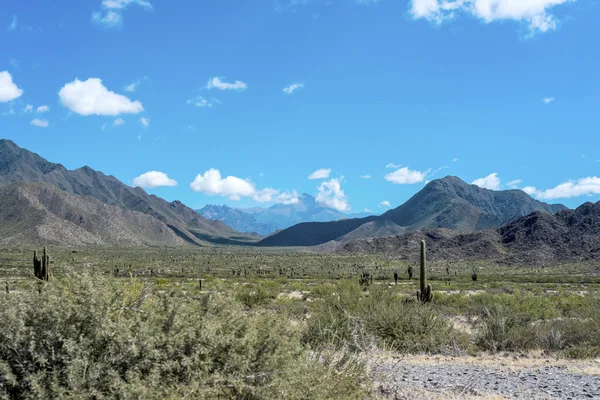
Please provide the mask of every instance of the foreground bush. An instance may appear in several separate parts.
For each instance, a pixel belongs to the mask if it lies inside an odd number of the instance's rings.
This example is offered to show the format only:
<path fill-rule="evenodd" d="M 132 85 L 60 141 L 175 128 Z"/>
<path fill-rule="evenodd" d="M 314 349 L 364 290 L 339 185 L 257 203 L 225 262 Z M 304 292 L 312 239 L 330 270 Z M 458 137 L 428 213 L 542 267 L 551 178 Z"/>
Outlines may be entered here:
<path fill-rule="evenodd" d="M 205 295 L 193 297 L 177 292 L 154 295 L 143 281 L 83 276 L 71 276 L 46 286 L 41 294 L 24 292 L 0 296 L 0 398 L 62 398 L 67 397 L 104 399 L 141 398 L 224 398 L 247 399 L 269 398 L 290 399 L 366 398 L 361 385 L 364 376 L 362 369 L 351 363 L 309 353 L 300 345 L 299 332 L 283 320 L 267 315 L 245 314 L 237 302 L 222 297 Z"/>
<path fill-rule="evenodd" d="M 308 321 L 308 326 L 303 339 L 313 345 L 325 343 L 337 346 L 348 345 L 358 350 L 368 348 L 371 341 L 387 348 L 408 353 L 435 353 L 448 350 L 449 351 L 462 350 L 468 347 L 468 337 L 454 329 L 450 321 L 442 316 L 432 304 L 423 305 L 411 299 L 407 300 L 396 293 L 385 288 L 373 287 L 366 296 L 357 283 L 349 281 L 341 281 L 335 292 L 323 296 L 323 301 L 317 303 L 314 313 Z"/>

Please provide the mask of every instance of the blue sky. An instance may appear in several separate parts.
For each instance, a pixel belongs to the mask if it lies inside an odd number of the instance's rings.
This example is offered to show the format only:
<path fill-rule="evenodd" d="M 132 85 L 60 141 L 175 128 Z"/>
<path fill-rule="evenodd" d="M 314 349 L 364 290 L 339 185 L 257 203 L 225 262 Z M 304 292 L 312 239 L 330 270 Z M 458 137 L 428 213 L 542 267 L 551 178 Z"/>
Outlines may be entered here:
<path fill-rule="evenodd" d="M 244 207 L 292 202 L 297 194 L 308 193 L 345 212 L 378 211 L 401 204 L 431 180 L 450 174 L 492 189 L 522 188 L 541 200 L 575 206 L 600 199 L 600 51 L 600 2 L 589 0 L 412 0 L 289 0 L 273 1 L 111 0 L 5 1 L 0 1 L 0 135 L 71 169 L 87 165 L 170 200 L 179 199 L 195 209 L 209 203 Z"/>

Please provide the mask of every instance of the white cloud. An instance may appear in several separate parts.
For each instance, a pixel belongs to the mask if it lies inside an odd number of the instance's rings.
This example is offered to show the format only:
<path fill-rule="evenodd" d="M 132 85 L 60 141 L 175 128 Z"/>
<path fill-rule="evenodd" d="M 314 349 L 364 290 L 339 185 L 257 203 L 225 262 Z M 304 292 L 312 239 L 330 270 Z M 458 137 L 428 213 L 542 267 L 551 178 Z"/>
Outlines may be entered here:
<path fill-rule="evenodd" d="M 208 100 L 202 96 L 198 96 L 194 98 L 187 101 L 187 104 L 191 104 L 197 107 L 203 108 L 206 107 L 213 107 L 213 102 Z"/>
<path fill-rule="evenodd" d="M 555 199 L 576 197 L 586 195 L 596 195 L 600 194 L 600 177 L 593 176 L 565 182 L 553 188 L 545 190 L 538 190 L 537 188 L 530 186 L 523 188 L 523 191 L 540 199 L 551 200 Z"/>
<path fill-rule="evenodd" d="M 452 162 L 457 162 L 458 160 L 458 158 L 454 158 L 453 160 L 452 158 Z"/>
<path fill-rule="evenodd" d="M 247 85 L 243 82 L 238 80 L 233 83 L 227 83 L 223 81 L 218 77 L 212 77 L 208 82 L 206 88 L 211 89 L 215 88 L 221 90 L 233 90 L 242 91 L 247 89 Z"/>
<path fill-rule="evenodd" d="M 350 209 L 347 198 L 344 192 L 341 188 L 340 179 L 344 178 L 335 178 L 322 183 L 318 188 L 318 192 L 316 196 L 316 201 L 322 204 L 324 204 L 337 210 L 342 212 L 351 210 Z"/>
<path fill-rule="evenodd" d="M 391 208 L 392 207 L 390 202 L 388 200 L 384 200 L 380 202 L 380 206 L 387 208 Z"/>
<path fill-rule="evenodd" d="M 44 113 L 50 111 L 49 106 L 45 105 L 41 105 L 43 106 L 39 106 L 36 111 L 39 113 Z"/>
<path fill-rule="evenodd" d="M 447 166 L 443 166 L 439 168 L 432 173 L 431 172 L 431 176 L 433 176 L 439 172 L 450 167 Z"/>
<path fill-rule="evenodd" d="M 548 104 L 554 101 L 556 99 L 553 97 L 545 97 L 541 99 L 544 104 Z"/>
<path fill-rule="evenodd" d="M 410 12 L 415 19 L 423 18 L 438 24 L 454 18 L 459 13 L 468 14 L 480 19 L 487 23 L 503 20 L 516 20 L 528 24 L 530 35 L 555 29 L 558 23 L 555 17 L 548 13 L 548 9 L 572 0 L 411 0 Z"/>
<path fill-rule="evenodd" d="M 15 14 L 14 13 L 10 24 L 7 29 L 8 31 L 12 31 L 16 30 L 17 26 L 17 15 Z"/>
<path fill-rule="evenodd" d="M 142 0 L 102 0 L 102 8 L 105 10 L 101 12 L 97 11 L 92 14 L 92 21 L 106 27 L 115 27 L 121 25 L 123 20 L 122 13 L 127 6 L 132 5 L 138 5 L 146 9 L 150 10 L 154 7 L 148 1 Z"/>
<path fill-rule="evenodd" d="M 283 88 L 283 92 L 288 95 L 289 95 L 293 94 L 296 90 L 301 89 L 304 87 L 304 84 L 300 83 L 295 83 Z"/>
<path fill-rule="evenodd" d="M 364 208 L 364 212 L 368 213 L 372 213 L 372 210 L 368 209 L 369 208 Z"/>
<path fill-rule="evenodd" d="M 308 179 L 314 180 L 315 179 L 326 179 L 330 176 L 331 170 L 331 169 L 322 168 L 315 171 L 308 176 Z"/>
<path fill-rule="evenodd" d="M 232 200 L 238 200 L 244 197 L 252 198 L 258 202 L 277 202 L 283 204 L 294 204 L 298 202 L 298 194 L 296 191 L 290 192 L 281 192 L 275 189 L 269 188 L 258 190 L 252 182 L 233 176 L 222 178 L 220 171 L 216 169 L 212 168 L 201 175 L 199 173 L 190 186 L 193 191 L 200 192 L 210 195 L 218 195 L 227 197 Z"/>
<path fill-rule="evenodd" d="M 77 79 L 70 83 L 68 83 L 60 90 L 59 95 L 62 104 L 73 112 L 86 116 L 93 115 L 116 116 L 120 114 L 136 114 L 145 110 L 139 101 L 132 101 L 125 96 L 113 92 L 104 87 L 100 78 L 90 78 L 84 82 Z"/>
<path fill-rule="evenodd" d="M 148 127 L 149 125 L 149 120 L 147 118 L 143 117 L 140 118 L 140 122 L 144 127 Z"/>
<path fill-rule="evenodd" d="M 136 4 L 148 9 L 152 9 L 152 5 L 148 1 L 140 0 L 102 0 L 102 6 L 109 9 L 122 9 L 131 4 Z"/>
<path fill-rule="evenodd" d="M 33 112 L 33 105 L 29 104 L 27 104 L 24 109 L 23 112 L 25 113 L 29 113 Z"/>
<path fill-rule="evenodd" d="M 140 187 L 145 189 L 149 189 L 153 188 L 166 186 L 171 187 L 177 186 L 178 183 L 174 180 L 169 178 L 165 173 L 157 171 L 149 171 L 133 179 L 133 185 L 136 187 Z"/>
<path fill-rule="evenodd" d="M 104 13 L 104 14 L 100 12 L 96 12 L 92 13 L 92 21 L 97 24 L 102 25 L 106 27 L 113 27 L 121 25 L 123 19 L 122 15 L 116 12 L 112 11 L 108 11 Z"/>
<path fill-rule="evenodd" d="M 31 121 L 31 125 L 42 128 L 44 128 L 48 127 L 49 124 L 47 120 L 39 119 L 35 118 L 37 119 L 35 119 Z"/>
<path fill-rule="evenodd" d="M 404 167 L 397 170 L 391 173 L 385 175 L 385 179 L 395 184 L 412 184 L 422 182 L 430 171 L 429 170 L 422 172 L 414 170 L 410 170 L 408 167 Z"/>
<path fill-rule="evenodd" d="M 366 179 L 371 179 L 371 175 L 361 175 L 361 178 Z"/>
<path fill-rule="evenodd" d="M 507 183 L 506 185 L 511 188 L 516 188 L 521 182 L 522 184 L 522 179 L 516 179 Z"/>
<path fill-rule="evenodd" d="M 120 126 L 126 123 L 125 122 L 122 118 L 117 118 L 113 123 L 113 127 Z"/>
<path fill-rule="evenodd" d="M 144 78 L 140 78 L 130 84 L 125 86 L 124 90 L 127 92 L 134 92 L 136 91 L 138 87 L 143 81 L 148 80 L 148 77 L 146 76 L 142 77 Z"/>
<path fill-rule="evenodd" d="M 392 162 L 386 165 L 386 168 L 390 168 L 395 169 L 399 168 L 403 165 L 399 164 L 396 164 Z"/>
<path fill-rule="evenodd" d="M 14 100 L 18 98 L 23 94 L 23 90 L 19 89 L 15 83 L 13 82 L 11 74 L 7 71 L 0 71 L 0 103 L 8 102 Z"/>
<path fill-rule="evenodd" d="M 493 173 L 485 177 L 477 179 L 472 182 L 473 185 L 476 185 L 480 187 L 492 190 L 500 190 L 500 180 L 497 175 L 497 173 Z"/>

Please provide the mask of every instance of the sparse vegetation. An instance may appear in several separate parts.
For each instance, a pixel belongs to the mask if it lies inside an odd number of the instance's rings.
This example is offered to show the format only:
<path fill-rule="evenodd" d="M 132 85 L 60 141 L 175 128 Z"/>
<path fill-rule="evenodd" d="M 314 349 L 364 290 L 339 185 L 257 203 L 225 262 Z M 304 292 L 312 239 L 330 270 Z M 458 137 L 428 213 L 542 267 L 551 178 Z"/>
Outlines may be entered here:
<path fill-rule="evenodd" d="M 225 247 L 201 249 L 140 249 L 133 252 L 111 248 L 53 248 L 53 278 L 39 294 L 31 267 L 31 249 L 0 250 L 0 275 L 8 288 L 0 300 L 0 397 L 88 397 L 93 392 L 99 399 L 137 394 L 147 398 L 183 397 L 268 398 L 322 398 L 357 398 L 374 397 L 360 357 L 381 349 L 408 354 L 474 354 L 485 352 L 541 350 L 550 355 L 568 358 L 600 357 L 600 293 L 600 277 L 592 264 L 549 265 L 535 270 L 525 266 L 498 266 L 484 263 L 452 265 L 452 281 L 436 292 L 435 302 L 422 304 L 413 296 L 422 282 L 399 279 L 395 285 L 394 271 L 407 270 L 414 262 L 399 260 L 385 260 L 369 255 L 329 255 L 281 250 L 260 251 Z M 446 281 L 448 264 L 434 261 L 424 265 L 432 283 Z M 477 281 L 471 279 L 474 268 L 481 272 Z"/>

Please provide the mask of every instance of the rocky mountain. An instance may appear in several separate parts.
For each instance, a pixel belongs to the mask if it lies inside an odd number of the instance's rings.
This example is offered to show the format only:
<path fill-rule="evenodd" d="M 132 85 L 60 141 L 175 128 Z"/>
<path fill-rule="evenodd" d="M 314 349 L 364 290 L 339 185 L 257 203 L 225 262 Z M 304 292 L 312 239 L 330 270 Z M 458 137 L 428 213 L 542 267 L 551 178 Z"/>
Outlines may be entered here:
<path fill-rule="evenodd" d="M 202 216 L 210 220 L 218 220 L 235 229 L 240 232 L 249 233 L 253 233 L 254 232 L 262 236 L 269 235 L 278 229 L 276 226 L 268 224 L 264 224 L 257 221 L 253 215 L 244 211 L 224 205 L 208 205 L 196 211 Z"/>
<path fill-rule="evenodd" d="M 511 221 L 535 211 L 542 211 L 553 213 L 567 208 L 562 205 L 551 205 L 535 200 L 521 190 L 494 191 L 467 184 L 456 177 L 450 176 L 432 181 L 402 205 L 379 216 L 324 223 L 299 224 L 272 235 L 262 240 L 259 244 L 267 246 L 308 246 L 321 244 L 332 240 L 341 241 L 380 236 L 386 233 L 402 233 L 426 229 L 441 228 L 456 230 L 465 233 L 499 227 Z"/>
<path fill-rule="evenodd" d="M 46 183 L 19 182 L 0 187 L 0 246 L 32 244 L 116 246 L 183 246 L 187 242 L 164 223 L 147 214 L 109 205 L 90 196 L 73 195 Z"/>
<path fill-rule="evenodd" d="M 243 235 L 219 221 L 208 220 L 178 201 L 170 202 L 153 195 L 146 193 L 142 188 L 133 188 L 124 184 L 113 176 L 107 176 L 86 166 L 75 170 L 67 170 L 64 166 L 50 162 L 36 154 L 21 148 L 11 141 L 3 139 L 0 143 L 0 187 L 16 182 L 34 182 L 47 183 L 71 194 L 94 197 L 104 203 L 132 211 L 137 211 L 154 217 L 165 224 L 187 242 L 195 244 L 204 244 L 208 242 L 227 243 L 235 243 L 253 240 L 247 235 Z"/>
<path fill-rule="evenodd" d="M 215 220 L 219 220 L 228 225 L 241 232 L 256 232 L 261 235 L 266 236 L 278 230 L 287 228 L 296 224 L 304 222 L 326 222 L 347 219 L 351 217 L 332 208 L 317 202 L 315 198 L 308 194 L 304 194 L 299 197 L 298 203 L 289 205 L 279 204 L 266 208 L 257 207 L 245 209 L 238 209 L 225 206 L 208 205 L 196 211 L 206 218 Z M 365 212 L 360 215 L 368 215 Z"/>
<path fill-rule="evenodd" d="M 586 203 L 574 210 L 560 210 L 555 215 L 542 211 L 537 211 L 513 221 L 497 229 L 484 230 L 465 234 L 455 230 L 439 229 L 412 232 L 400 235 L 374 238 L 353 240 L 346 242 L 330 242 L 318 247 L 322 251 L 381 254 L 391 255 L 399 259 L 418 259 L 419 240 L 426 240 L 428 247 L 428 257 L 433 260 L 494 260 L 504 263 L 524 263 L 533 265 L 563 261 L 574 262 L 600 260 L 600 202 L 594 203 Z"/>

